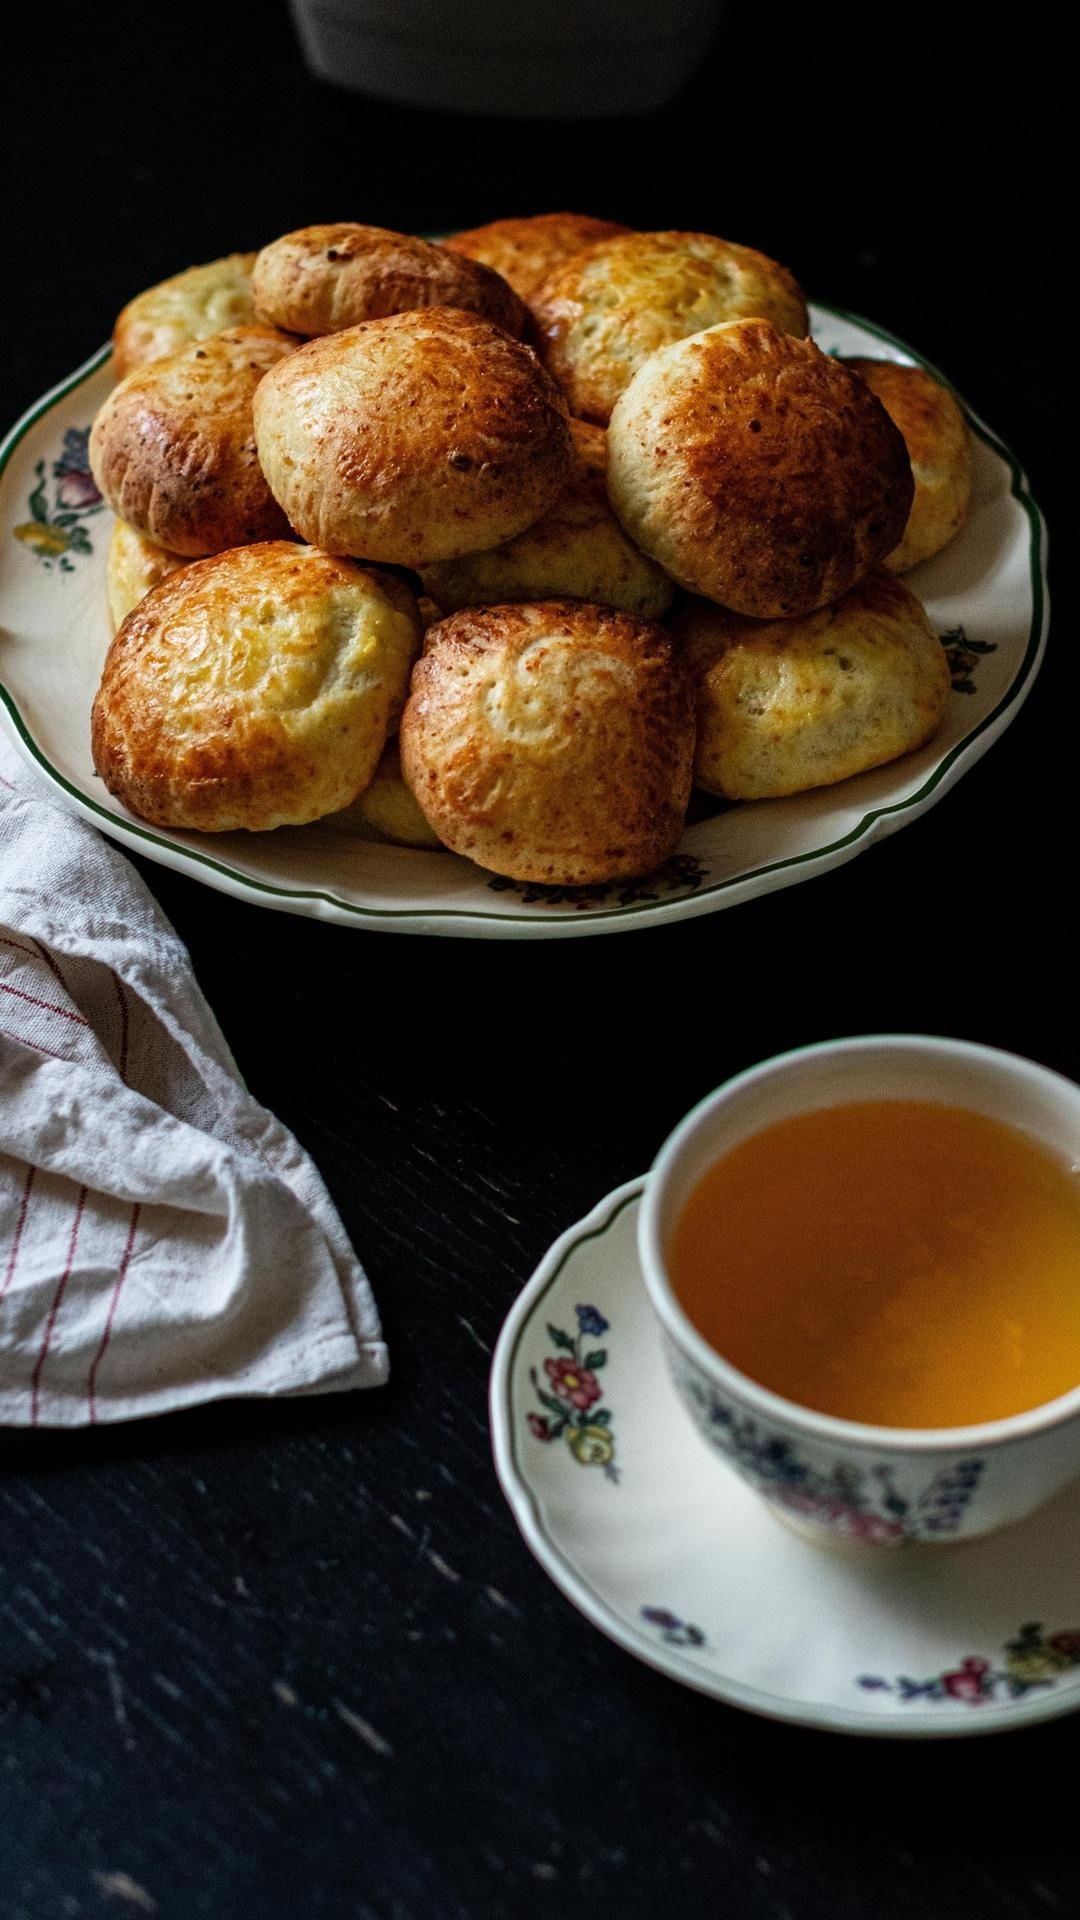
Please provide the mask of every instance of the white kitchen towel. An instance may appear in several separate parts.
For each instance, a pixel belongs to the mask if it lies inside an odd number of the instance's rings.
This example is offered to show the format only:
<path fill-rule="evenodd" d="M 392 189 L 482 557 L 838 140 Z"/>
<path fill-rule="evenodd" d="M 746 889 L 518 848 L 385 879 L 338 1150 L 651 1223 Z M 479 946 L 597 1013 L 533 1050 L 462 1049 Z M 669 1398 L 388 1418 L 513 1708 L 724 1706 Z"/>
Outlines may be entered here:
<path fill-rule="evenodd" d="M 386 1378 L 387 1360 L 371 1291 L 316 1169 L 292 1135 L 247 1093 L 181 943 L 131 865 L 96 832 L 51 797 L 0 735 L 0 1424 L 68 1426 L 133 1418 L 230 1396 L 299 1394 L 375 1385 Z"/>

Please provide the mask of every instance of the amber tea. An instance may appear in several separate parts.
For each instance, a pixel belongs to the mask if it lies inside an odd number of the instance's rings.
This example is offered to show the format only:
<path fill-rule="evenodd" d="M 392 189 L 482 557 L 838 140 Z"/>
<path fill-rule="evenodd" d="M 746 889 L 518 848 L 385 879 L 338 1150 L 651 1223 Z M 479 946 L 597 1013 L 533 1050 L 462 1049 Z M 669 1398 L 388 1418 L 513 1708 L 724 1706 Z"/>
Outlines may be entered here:
<path fill-rule="evenodd" d="M 812 1110 L 770 1126 L 733 1147 L 698 1183 L 677 1221 L 667 1256 L 671 1285 L 685 1312 L 714 1350 L 757 1383 L 809 1408 L 847 1419 L 903 1428 L 953 1427 L 1002 1418 L 1045 1403 L 1080 1384 L 1080 1176 L 1064 1157 L 1012 1127 L 964 1108 L 914 1101 L 870 1101 Z"/>

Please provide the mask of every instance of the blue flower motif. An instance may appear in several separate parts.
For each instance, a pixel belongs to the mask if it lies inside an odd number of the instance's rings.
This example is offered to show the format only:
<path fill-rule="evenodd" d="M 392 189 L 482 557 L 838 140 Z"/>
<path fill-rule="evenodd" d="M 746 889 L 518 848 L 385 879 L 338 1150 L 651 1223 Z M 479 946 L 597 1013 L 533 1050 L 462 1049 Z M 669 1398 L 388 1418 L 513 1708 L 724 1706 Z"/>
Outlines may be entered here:
<path fill-rule="evenodd" d="M 601 1335 L 608 1331 L 610 1323 L 592 1306 L 586 1306 L 578 1304 L 576 1310 L 579 1328 L 582 1333 L 590 1335 Z"/>
<path fill-rule="evenodd" d="M 68 473 L 89 474 L 88 443 L 91 429 L 87 427 L 83 429 L 70 428 L 65 432 L 61 456 L 54 464 L 53 471 L 54 477 L 59 478 Z"/>

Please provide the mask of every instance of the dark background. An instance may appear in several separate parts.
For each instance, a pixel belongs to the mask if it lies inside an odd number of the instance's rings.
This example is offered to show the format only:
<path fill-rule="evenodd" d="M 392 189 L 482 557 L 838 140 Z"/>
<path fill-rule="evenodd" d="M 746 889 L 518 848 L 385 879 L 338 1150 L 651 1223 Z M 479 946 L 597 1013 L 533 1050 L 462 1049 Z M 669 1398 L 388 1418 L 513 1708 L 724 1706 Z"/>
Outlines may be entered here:
<path fill-rule="evenodd" d="M 190 6 L 168 18 L 125 4 L 23 9 L 4 25 L 4 325 L 0 411 L 8 419 L 94 350 L 127 297 L 165 274 L 317 219 L 353 218 L 420 231 L 567 205 L 644 226 L 704 227 L 764 248 L 791 265 L 813 296 L 880 320 L 938 363 L 1022 459 L 1056 536 L 1055 625 L 1045 672 L 1011 730 L 927 817 L 844 869 L 754 904 L 665 930 L 567 944 L 424 941 L 328 927 L 247 907 L 145 863 L 140 868 L 179 930 L 248 1081 L 313 1152 L 368 1269 L 391 1344 L 394 1378 L 384 1392 L 274 1407 L 245 1404 L 109 1433 L 0 1438 L 0 1907 L 4 1920 L 131 1914 L 343 1920 L 513 1920 L 536 1913 L 803 1920 L 1052 1917 L 1080 1912 L 1073 1722 L 961 1746 L 863 1743 L 770 1725 L 693 1696 L 608 1645 L 554 1590 L 521 1544 L 490 1467 L 485 1398 L 490 1349 L 509 1304 L 554 1235 L 648 1160 L 684 1108 L 734 1069 L 795 1042 L 883 1028 L 946 1032 L 1013 1047 L 1077 1077 L 1074 780 L 1076 705 L 1070 536 L 1073 197 L 1063 182 L 1068 66 L 1050 6 L 955 8 L 731 4 L 709 63 L 678 103 L 657 117 L 592 126 L 408 113 L 321 86 L 301 69 L 283 7 Z M 380 1730 L 393 1752 L 377 1754 L 341 1716 L 342 1706 Z"/>

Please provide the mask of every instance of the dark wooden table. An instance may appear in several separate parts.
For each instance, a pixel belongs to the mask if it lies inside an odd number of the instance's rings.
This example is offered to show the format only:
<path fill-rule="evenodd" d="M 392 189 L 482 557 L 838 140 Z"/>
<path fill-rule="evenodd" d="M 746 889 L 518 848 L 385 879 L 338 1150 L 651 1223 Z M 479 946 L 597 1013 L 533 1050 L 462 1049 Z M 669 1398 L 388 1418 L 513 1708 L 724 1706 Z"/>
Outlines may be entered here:
<path fill-rule="evenodd" d="M 243 1404 L 112 1432 L 0 1439 L 0 1914 L 7 1920 L 147 1913 L 212 1920 L 518 1920 L 531 1913 L 742 1920 L 999 1920 L 1080 1913 L 1072 1722 L 961 1746 L 863 1743 L 763 1723 L 685 1692 L 607 1644 L 556 1592 L 522 1545 L 491 1469 L 485 1395 L 490 1351 L 507 1308 L 551 1239 L 613 1185 L 644 1168 L 677 1115 L 732 1070 L 797 1041 L 884 1028 L 938 1031 L 1004 1044 L 1077 1076 L 1074 770 L 1077 758 L 1067 403 L 1075 386 L 1070 221 L 1061 175 L 1067 68 L 1049 5 L 881 12 L 842 0 L 823 9 L 733 1 L 711 62 L 681 102 L 652 122 L 544 126 L 414 115 L 320 87 L 300 69 L 283 8 L 191 7 L 163 18 L 124 2 L 106 9 L 24 9 L 5 25 L 4 328 L 0 400 L 9 418 L 98 345 L 123 299 L 170 271 L 318 218 L 357 217 L 422 231 L 570 204 L 646 226 L 710 227 L 778 254 L 821 299 L 880 319 L 939 363 L 1023 459 L 1057 534 L 1056 627 L 1045 672 L 1012 729 L 929 816 L 839 872 L 728 913 L 626 938 L 525 946 L 380 936 L 264 913 L 144 864 L 252 1086 L 313 1152 L 368 1268 L 391 1345 L 394 1379 L 383 1392 L 279 1406 Z"/>

